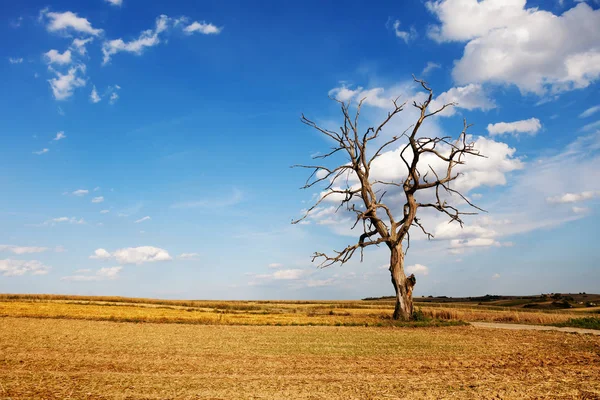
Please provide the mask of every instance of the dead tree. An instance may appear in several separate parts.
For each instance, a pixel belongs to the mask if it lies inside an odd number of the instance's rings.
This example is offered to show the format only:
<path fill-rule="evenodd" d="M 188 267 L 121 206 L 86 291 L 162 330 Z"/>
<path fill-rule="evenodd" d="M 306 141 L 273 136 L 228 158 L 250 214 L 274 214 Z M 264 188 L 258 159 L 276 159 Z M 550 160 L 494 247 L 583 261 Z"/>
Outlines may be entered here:
<path fill-rule="evenodd" d="M 359 132 L 358 122 L 363 99 L 358 103 L 352 117 L 350 112 L 351 104 L 334 99 L 341 105 L 343 123 L 338 132 L 323 128 L 302 115 L 301 121 L 334 141 L 335 145 L 327 154 L 317 155 L 313 159 L 326 159 L 339 152 L 346 156 L 347 162 L 334 168 L 318 165 L 297 165 L 293 167 L 312 168 L 312 172 L 302 189 L 308 189 L 320 184 L 326 187 L 314 205 L 306 210 L 303 217 L 291 223 L 298 223 L 306 218 L 331 196 L 341 196 L 336 211 L 345 206 L 345 210 L 354 213 L 356 218 L 353 227 L 362 226 L 362 231 L 357 242 L 331 255 L 315 252 L 311 261 L 322 260 L 320 268 L 348 262 L 359 249 L 362 261 L 364 248 L 385 244 L 390 252 L 390 263 L 389 268 L 396 295 L 396 302 L 393 318 L 405 320 L 412 318 L 413 312 L 412 292 L 417 280 L 414 275 L 406 276 L 404 268 L 404 258 L 410 244 L 410 229 L 414 226 L 430 239 L 434 236 L 425 228 L 417 215 L 419 209 L 432 209 L 444 214 L 453 222 L 463 225 L 461 215 L 477 213 L 460 211 L 457 207 L 447 203 L 446 198 L 453 197 L 462 199 L 469 206 L 483 212 L 449 184 L 460 176 L 454 167 L 465 163 L 466 155 L 481 156 L 467 136 L 468 125 L 465 120 L 463 128 L 455 141 L 449 136 L 432 138 L 419 136 L 419 130 L 427 119 L 454 105 L 450 102 L 433 111 L 427 110 L 433 99 L 433 92 L 426 82 L 412 77 L 425 90 L 426 100 L 421 103 L 415 101 L 411 104 L 420 111 L 418 120 L 401 134 L 392 137 L 372 150 L 368 144 L 379 138 L 386 125 L 399 113 L 403 111 L 406 103 L 399 104 L 397 99 L 392 101 L 393 109 L 379 125 Z M 371 168 L 375 160 L 387 149 L 394 144 L 403 145 L 398 161 L 406 168 L 406 174 L 396 181 L 384 182 L 371 177 Z M 425 168 L 418 163 L 425 154 L 436 158 L 436 162 L 444 162 L 444 168 L 438 172 L 428 164 Z M 387 190 L 397 190 L 403 200 L 398 204 L 384 203 L 383 198 Z M 419 202 L 416 195 L 426 190 L 430 191 L 427 202 Z M 346 183 L 344 187 L 339 186 L 341 181 Z M 353 185 L 348 184 L 350 180 L 355 181 Z"/>

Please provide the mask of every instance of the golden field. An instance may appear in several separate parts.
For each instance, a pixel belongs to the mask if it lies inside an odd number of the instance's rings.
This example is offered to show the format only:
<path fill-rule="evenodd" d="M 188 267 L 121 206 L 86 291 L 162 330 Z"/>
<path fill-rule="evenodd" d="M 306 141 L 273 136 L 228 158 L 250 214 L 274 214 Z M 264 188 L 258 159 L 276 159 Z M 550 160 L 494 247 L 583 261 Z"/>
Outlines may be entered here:
<path fill-rule="evenodd" d="M 394 323 L 390 319 L 394 303 L 387 301 L 212 301 L 190 300 L 165 300 L 134 298 L 66 296 L 54 295 L 0 295 L 0 316 L 7 317 L 54 318 L 67 319 L 83 319 L 105 321 L 172 323 L 237 325 L 326 325 L 359 326 L 387 326 Z M 422 311 L 425 316 L 443 321 L 471 321 L 504 322 L 534 324 L 550 324 L 564 322 L 572 318 L 581 317 L 583 313 L 579 311 L 547 311 L 507 308 L 479 307 L 475 305 L 417 303 L 415 307 Z"/>
<path fill-rule="evenodd" d="M 376 301 L 296 302 L 246 302 L 178 301 L 97 297 L 0 295 L 0 399 L 394 399 L 600 399 L 600 336 L 534 331 L 511 331 L 460 326 L 423 326 L 417 323 L 396 327 L 389 319 L 392 307 L 390 303 Z M 571 317 L 573 313 L 553 312 L 510 311 L 428 305 L 423 312 L 444 319 L 461 318 L 469 320 L 528 322 L 546 323 L 551 320 Z"/>
<path fill-rule="evenodd" d="M 550 399 L 594 399 L 600 396 L 600 339 L 595 336 L 546 332 L 477 329 L 470 326 L 422 328 L 382 328 L 315 326 L 233 326 L 122 323 L 99 321 L 18 318 L 1 318 L 0 341 L 0 398 L 11 399 L 354 399 L 435 399 L 444 398 L 467 399 L 518 399 L 527 398 Z"/>

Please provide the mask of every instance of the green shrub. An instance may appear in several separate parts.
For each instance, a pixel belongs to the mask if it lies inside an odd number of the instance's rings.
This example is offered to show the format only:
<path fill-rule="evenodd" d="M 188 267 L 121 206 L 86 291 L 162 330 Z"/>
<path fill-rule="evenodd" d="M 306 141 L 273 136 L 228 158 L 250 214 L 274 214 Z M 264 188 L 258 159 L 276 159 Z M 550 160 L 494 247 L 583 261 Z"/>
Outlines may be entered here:
<path fill-rule="evenodd" d="M 565 322 L 554 324 L 555 326 L 568 327 L 573 327 L 589 329 L 600 329 L 600 317 L 585 317 L 583 318 L 578 318 L 570 319 Z"/>

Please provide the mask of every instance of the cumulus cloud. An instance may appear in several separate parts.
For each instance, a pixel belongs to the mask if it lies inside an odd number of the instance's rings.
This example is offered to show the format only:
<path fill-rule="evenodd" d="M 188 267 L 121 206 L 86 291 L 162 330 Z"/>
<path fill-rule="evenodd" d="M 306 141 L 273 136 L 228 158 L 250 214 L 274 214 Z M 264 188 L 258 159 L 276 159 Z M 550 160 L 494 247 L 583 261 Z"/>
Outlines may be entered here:
<path fill-rule="evenodd" d="M 557 204 L 573 203 L 580 202 L 592 199 L 600 194 L 600 192 L 586 191 L 579 193 L 567 193 L 560 195 L 546 198 L 548 203 Z"/>
<path fill-rule="evenodd" d="M 102 47 L 103 57 L 103 64 L 107 64 L 111 59 L 112 56 L 120 52 L 128 52 L 137 55 L 141 55 L 146 48 L 152 47 L 158 45 L 160 42 L 159 35 L 163 32 L 167 30 L 170 19 L 165 15 L 161 15 L 156 20 L 154 29 L 149 29 L 142 32 L 137 39 L 126 42 L 121 38 L 104 42 Z"/>
<path fill-rule="evenodd" d="M 52 140 L 54 141 L 58 141 L 66 138 L 67 137 L 64 132 L 65 131 L 58 131 L 56 135 Z"/>
<path fill-rule="evenodd" d="M 280 281 L 288 281 L 296 283 L 299 283 L 306 278 L 311 275 L 313 271 L 304 269 L 278 269 L 273 272 L 266 274 L 246 274 L 252 276 L 252 280 L 247 284 L 251 286 L 260 285 L 264 285 L 275 282 Z"/>
<path fill-rule="evenodd" d="M 55 70 L 56 77 L 49 80 L 49 81 L 55 100 L 65 100 L 73 95 L 75 89 L 86 85 L 86 80 L 82 77 L 85 73 L 86 67 L 82 64 L 78 64 L 68 70 L 67 74 L 63 74 Z"/>
<path fill-rule="evenodd" d="M 94 197 L 91 201 L 93 203 L 102 203 L 104 201 L 104 197 L 102 196 L 96 196 L 98 197 Z"/>
<path fill-rule="evenodd" d="M 269 268 L 275 269 L 283 267 L 283 264 L 279 263 L 272 263 L 268 265 L 268 269 Z"/>
<path fill-rule="evenodd" d="M 414 264 L 416 265 L 411 265 L 406 267 L 406 271 L 408 274 L 423 275 L 425 276 L 429 274 L 429 269 L 427 266 L 419 264 Z"/>
<path fill-rule="evenodd" d="M 39 253 L 47 251 L 48 249 L 47 247 L 31 246 L 27 246 L 5 245 L 0 245 L 0 251 L 4 251 L 11 252 L 14 254 L 19 255 L 26 254 Z"/>
<path fill-rule="evenodd" d="M 517 137 L 521 133 L 525 133 L 532 136 L 536 134 L 542 127 L 541 122 L 536 118 L 529 118 L 531 119 L 517 121 L 513 122 L 501 122 L 493 124 L 488 124 L 487 129 L 490 135 L 493 136 L 506 134 L 510 134 Z"/>
<path fill-rule="evenodd" d="M 434 111 L 440 108 L 445 104 L 451 103 L 455 103 L 455 106 L 447 108 L 438 115 L 443 116 L 450 116 L 455 114 L 456 108 L 460 108 L 468 110 L 473 110 L 477 109 L 485 111 L 495 108 L 496 106 L 495 102 L 489 98 L 486 92 L 482 86 L 478 84 L 470 84 L 463 87 L 455 87 L 441 94 L 430 103 L 429 110 Z"/>
<path fill-rule="evenodd" d="M 93 86 L 93 88 L 90 94 L 90 101 L 93 103 L 97 103 L 101 101 L 101 99 L 97 91 L 95 86 Z"/>
<path fill-rule="evenodd" d="M 104 0 L 108 3 L 114 6 L 121 7 L 122 5 L 122 0 Z"/>
<path fill-rule="evenodd" d="M 145 216 L 133 222 L 136 223 L 141 223 L 152 219 L 151 218 L 150 216 Z"/>
<path fill-rule="evenodd" d="M 109 101 L 110 104 L 113 104 L 118 100 L 119 96 L 117 92 L 112 92 L 110 96 Z"/>
<path fill-rule="evenodd" d="M 80 189 L 73 191 L 71 194 L 75 196 L 84 196 L 88 194 L 89 192 L 89 190 L 85 189 Z"/>
<path fill-rule="evenodd" d="M 401 23 L 399 20 L 395 20 L 392 26 L 395 34 L 398 38 L 402 39 L 405 43 L 409 44 L 409 41 L 416 39 L 417 35 L 417 33 L 414 27 L 411 27 L 408 31 L 400 30 L 400 27 Z"/>
<path fill-rule="evenodd" d="M 589 86 L 600 77 L 600 52 L 596 38 L 600 36 L 600 10 L 595 10 L 583 1 L 560 15 L 534 7 L 526 8 L 526 0 L 509 0 L 505 1 L 489 0 L 437 0 L 426 2 L 427 8 L 440 20 L 440 24 L 431 26 L 428 33 L 429 37 L 439 42 L 457 41 L 466 43 L 462 58 L 456 61 L 452 74 L 455 80 L 460 84 L 489 82 L 501 84 L 514 84 L 523 92 L 531 92 L 541 95 L 549 91 L 555 93 Z M 548 31 L 552 33 L 557 40 L 548 40 Z"/>
<path fill-rule="evenodd" d="M 107 259 L 111 258 L 111 254 L 109 252 L 102 248 L 100 248 L 95 250 L 93 255 L 89 257 L 92 259 Z"/>
<path fill-rule="evenodd" d="M 106 214 L 110 212 L 110 210 L 106 209 L 102 210 L 99 212 L 102 214 Z"/>
<path fill-rule="evenodd" d="M 87 53 L 86 45 L 94 40 L 93 36 L 85 39 L 75 38 L 69 48 L 76 52 L 80 55 L 83 56 Z"/>
<path fill-rule="evenodd" d="M 46 9 L 40 11 L 40 19 L 48 21 L 46 27 L 49 32 L 66 32 L 73 31 L 94 36 L 98 36 L 103 33 L 102 29 L 94 29 L 91 24 L 86 18 L 80 17 L 75 13 L 68 11 L 60 13 L 61 12 L 51 12 Z"/>
<path fill-rule="evenodd" d="M 222 29 L 210 23 L 194 21 L 194 22 L 186 26 L 183 31 L 188 34 L 198 33 L 205 34 L 219 34 Z"/>
<path fill-rule="evenodd" d="M 37 275 L 42 275 L 46 274 L 50 271 L 51 267 L 45 265 L 39 261 L 35 260 L 20 260 L 4 259 L 0 261 L 0 273 L 4 276 L 21 276 L 26 274 Z"/>
<path fill-rule="evenodd" d="M 500 278 L 501 276 L 500 274 L 496 273 L 493 275 L 492 274 L 492 279 L 493 279 L 495 280 Z"/>
<path fill-rule="evenodd" d="M 48 148 L 43 148 L 45 149 L 42 149 L 38 151 L 34 151 L 33 154 L 40 155 L 44 154 L 50 151 L 49 150 Z"/>
<path fill-rule="evenodd" d="M 23 58 L 18 58 L 8 57 L 8 59 L 9 63 L 14 64 L 19 64 L 23 63 Z"/>
<path fill-rule="evenodd" d="M 71 51 L 67 50 L 61 53 L 54 49 L 53 49 L 43 54 L 48 64 L 52 64 L 63 65 L 69 64 L 72 62 Z"/>
<path fill-rule="evenodd" d="M 142 54 L 145 49 L 158 45 L 164 41 L 161 36 L 165 34 L 172 28 L 177 27 L 186 35 L 191 35 L 195 33 L 199 33 L 209 35 L 214 35 L 218 34 L 222 31 L 223 27 L 218 27 L 210 23 L 194 21 L 190 24 L 186 25 L 188 18 L 184 17 L 174 19 L 164 15 L 160 15 L 156 20 L 155 27 L 141 32 L 137 38 L 127 42 L 120 38 L 112 40 L 105 41 L 102 46 L 103 56 L 103 65 L 109 63 L 113 55 L 122 52 L 128 52 L 137 55 Z"/>
<path fill-rule="evenodd" d="M 77 275 L 65 276 L 61 278 L 61 280 L 70 281 L 95 281 L 112 280 L 117 279 L 122 268 L 121 266 L 117 266 L 113 267 L 104 267 L 97 270 L 94 274 L 90 274 L 92 269 L 80 269 L 76 271 Z"/>
<path fill-rule="evenodd" d="M 463 87 L 454 87 L 434 98 L 429 107 L 429 111 L 434 111 L 440 108 L 445 104 L 450 103 L 455 103 L 455 107 L 449 107 L 437 115 L 441 116 L 450 116 L 455 114 L 457 108 L 472 110 L 478 109 L 484 111 L 492 109 L 496 107 L 494 101 L 488 97 L 487 93 L 481 85 L 475 84 L 470 84 Z M 365 89 L 359 86 L 355 90 L 350 86 L 344 84 L 341 86 L 330 90 L 328 95 L 346 103 L 353 101 L 357 102 L 364 99 L 363 104 L 384 109 L 388 109 L 392 106 L 392 101 L 400 96 L 404 92 L 412 90 L 406 85 L 399 85 L 387 89 L 380 87 Z M 411 104 L 413 100 L 419 102 L 423 101 L 424 97 L 423 93 L 418 93 L 407 98 L 407 103 Z"/>
<path fill-rule="evenodd" d="M 139 246 L 141 247 L 119 249 L 111 253 L 102 248 L 95 250 L 94 254 L 89 258 L 98 259 L 115 259 L 120 264 L 136 264 L 138 265 L 149 262 L 168 261 L 172 260 L 172 258 L 166 250 L 151 246 Z"/>

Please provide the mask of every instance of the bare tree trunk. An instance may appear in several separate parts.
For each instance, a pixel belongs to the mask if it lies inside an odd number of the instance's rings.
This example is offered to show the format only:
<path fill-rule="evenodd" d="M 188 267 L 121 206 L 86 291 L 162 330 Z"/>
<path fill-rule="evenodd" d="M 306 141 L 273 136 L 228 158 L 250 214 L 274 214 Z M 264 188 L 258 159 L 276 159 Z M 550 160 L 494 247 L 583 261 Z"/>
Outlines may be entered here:
<path fill-rule="evenodd" d="M 391 278 L 396 294 L 396 302 L 393 317 L 394 320 L 411 320 L 413 313 L 413 303 L 412 294 L 413 288 L 416 283 L 416 278 L 412 274 L 407 278 L 404 271 L 404 253 L 401 245 L 391 247 L 390 271 L 391 273 Z"/>

